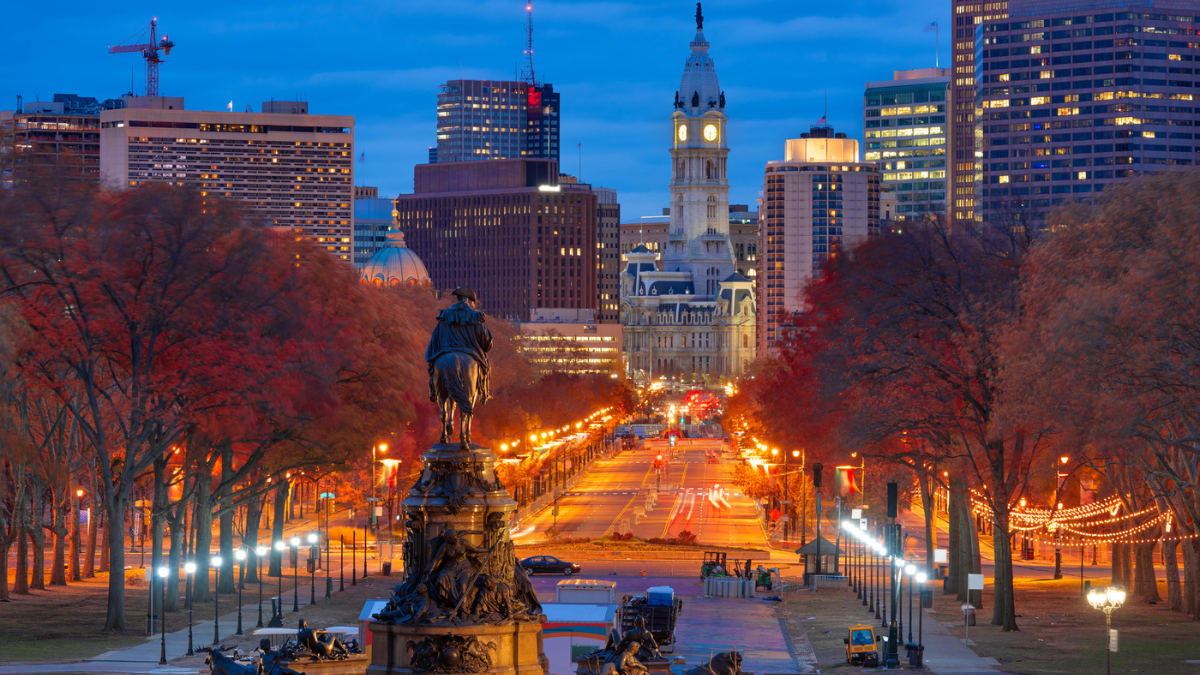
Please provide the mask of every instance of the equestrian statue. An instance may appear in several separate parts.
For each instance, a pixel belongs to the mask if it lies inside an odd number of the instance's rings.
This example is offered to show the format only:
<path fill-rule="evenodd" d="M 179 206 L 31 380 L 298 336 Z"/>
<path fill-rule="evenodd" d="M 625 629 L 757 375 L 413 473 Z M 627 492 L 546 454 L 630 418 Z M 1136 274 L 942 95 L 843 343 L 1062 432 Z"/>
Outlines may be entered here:
<path fill-rule="evenodd" d="M 485 314 L 474 309 L 477 299 L 475 292 L 468 287 L 460 287 L 451 292 L 459 301 L 440 312 L 426 352 L 426 358 L 430 380 L 430 400 L 438 404 L 442 422 L 441 443 L 448 443 L 453 431 L 453 411 L 458 408 L 460 425 L 459 435 L 460 445 L 464 450 L 470 450 L 470 428 L 475 406 L 489 401 L 489 366 L 487 354 L 492 346 L 492 336 L 485 324 Z"/>

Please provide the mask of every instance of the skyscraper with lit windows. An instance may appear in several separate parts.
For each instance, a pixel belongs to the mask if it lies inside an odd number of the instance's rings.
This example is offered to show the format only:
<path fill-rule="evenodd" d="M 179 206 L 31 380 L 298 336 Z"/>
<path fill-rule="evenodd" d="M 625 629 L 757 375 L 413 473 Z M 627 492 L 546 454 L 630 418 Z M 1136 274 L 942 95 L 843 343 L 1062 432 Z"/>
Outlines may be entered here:
<path fill-rule="evenodd" d="M 531 86 L 525 82 L 484 80 L 451 80 L 440 86 L 437 98 L 437 148 L 430 152 L 430 163 L 437 163 L 499 159 L 537 158 L 558 161 L 560 154 L 559 126 L 560 94 L 548 83 Z"/>
<path fill-rule="evenodd" d="M 864 95 L 864 160 L 876 162 L 882 172 L 883 187 L 896 195 L 895 219 L 908 220 L 945 212 L 947 208 L 947 112 L 950 78 L 950 68 L 925 68 L 927 69 L 895 71 L 893 80 L 867 83 Z"/>
<path fill-rule="evenodd" d="M 1008 0 L 988 2 L 981 0 L 951 0 L 954 27 L 952 44 L 953 70 L 949 111 L 951 134 L 949 139 L 950 212 L 952 226 L 963 227 L 974 221 L 975 215 L 975 97 L 975 28 L 985 20 L 1006 18 L 1008 10 Z"/>

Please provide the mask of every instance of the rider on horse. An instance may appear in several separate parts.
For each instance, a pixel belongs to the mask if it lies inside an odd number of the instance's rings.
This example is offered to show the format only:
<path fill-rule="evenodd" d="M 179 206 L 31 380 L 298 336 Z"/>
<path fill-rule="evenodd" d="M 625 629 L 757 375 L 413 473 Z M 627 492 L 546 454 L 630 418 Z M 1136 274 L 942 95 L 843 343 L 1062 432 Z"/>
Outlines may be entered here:
<path fill-rule="evenodd" d="M 492 333 L 484 326 L 485 314 L 474 309 L 477 298 L 474 290 L 461 286 L 451 293 L 459 299 L 457 303 L 439 312 L 438 321 L 427 348 L 426 357 L 430 379 L 430 400 L 439 403 L 443 418 L 442 443 L 447 442 L 451 424 L 450 415 L 453 406 L 457 406 L 462 416 L 460 438 L 465 446 L 469 441 L 469 426 L 474 406 L 489 400 L 489 367 L 487 355 L 492 345 Z M 475 368 L 462 368 L 462 355 L 468 356 L 474 362 Z"/>

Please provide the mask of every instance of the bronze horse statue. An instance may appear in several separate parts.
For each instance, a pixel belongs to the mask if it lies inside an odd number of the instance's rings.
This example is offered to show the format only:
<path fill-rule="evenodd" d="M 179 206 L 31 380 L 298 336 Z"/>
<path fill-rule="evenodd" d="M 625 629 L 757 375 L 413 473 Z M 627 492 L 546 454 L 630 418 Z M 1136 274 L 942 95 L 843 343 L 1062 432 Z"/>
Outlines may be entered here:
<path fill-rule="evenodd" d="M 426 352 L 426 357 L 430 378 L 430 400 L 437 403 L 441 416 L 441 430 L 440 443 L 448 443 L 453 432 L 453 412 L 458 408 L 460 421 L 460 444 L 463 449 L 470 449 L 470 428 L 475 406 L 489 399 L 489 367 L 487 355 L 492 345 L 492 336 L 484 324 L 485 314 L 474 309 L 476 295 L 470 288 L 460 287 L 452 293 L 460 299 L 456 304 L 440 312 Z"/>

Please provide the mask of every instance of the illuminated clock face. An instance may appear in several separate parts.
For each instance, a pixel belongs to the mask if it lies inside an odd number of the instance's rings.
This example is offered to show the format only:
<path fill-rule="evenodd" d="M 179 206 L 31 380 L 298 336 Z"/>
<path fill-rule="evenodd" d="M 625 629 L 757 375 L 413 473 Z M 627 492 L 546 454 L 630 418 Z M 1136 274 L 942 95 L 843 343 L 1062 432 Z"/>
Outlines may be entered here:
<path fill-rule="evenodd" d="M 678 128 L 678 137 L 680 141 L 686 141 L 688 134 L 687 127 L 681 124 Z"/>
<path fill-rule="evenodd" d="M 717 136 L 717 130 L 715 125 L 709 124 L 704 127 L 704 138 L 709 141 L 714 141 Z"/>

